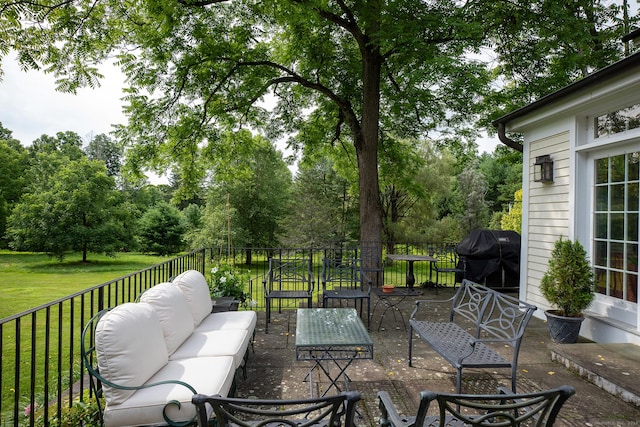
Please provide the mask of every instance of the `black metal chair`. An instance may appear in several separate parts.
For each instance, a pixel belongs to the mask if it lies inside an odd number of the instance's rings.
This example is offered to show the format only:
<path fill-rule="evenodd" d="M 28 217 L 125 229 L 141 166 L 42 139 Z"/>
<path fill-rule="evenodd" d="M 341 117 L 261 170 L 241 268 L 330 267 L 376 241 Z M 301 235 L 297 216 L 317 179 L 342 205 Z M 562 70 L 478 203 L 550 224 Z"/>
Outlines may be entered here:
<path fill-rule="evenodd" d="M 338 300 L 353 300 L 357 303 L 360 299 L 360 316 L 362 317 L 364 299 L 367 303 L 367 326 L 370 327 L 371 297 L 371 281 L 362 269 L 361 260 L 356 258 L 342 258 L 336 259 L 324 258 L 322 272 L 322 289 L 323 307 L 328 307 L 329 300 L 333 299 Z"/>
<path fill-rule="evenodd" d="M 271 318 L 271 312 L 273 300 L 279 300 L 279 309 L 281 309 L 281 300 L 307 300 L 308 309 L 312 307 L 312 298 L 315 285 L 314 278 L 312 271 L 312 264 L 310 258 L 293 258 L 291 259 L 269 258 L 269 269 L 263 281 L 264 292 L 266 303 L 266 322 L 265 333 L 268 333 L 268 329 Z"/>
<path fill-rule="evenodd" d="M 420 393 L 420 402 L 416 416 L 404 417 L 399 414 L 391 401 L 389 394 L 385 391 L 380 391 L 378 395 L 381 414 L 380 426 L 385 427 L 467 426 L 490 427 L 552 426 L 562 406 L 569 397 L 575 393 L 575 389 L 570 386 L 562 386 L 558 388 L 533 393 L 521 394 L 514 394 L 505 388 L 499 388 L 499 394 L 488 395 L 453 394 L 424 391 Z M 429 407 L 433 401 L 437 402 L 437 415 L 429 415 Z"/>
<path fill-rule="evenodd" d="M 360 393 L 352 391 L 324 397 L 300 400 L 271 400 L 226 398 L 219 396 L 208 396 L 200 394 L 193 395 L 192 402 L 196 407 L 198 416 L 198 426 L 203 427 L 213 425 L 220 427 L 281 427 L 285 426 L 298 427 L 318 426 L 337 427 L 355 427 L 354 418 L 356 404 L 361 398 Z M 209 417 L 212 409 L 215 419 Z"/>
<path fill-rule="evenodd" d="M 457 255 L 456 251 L 450 250 L 451 251 L 439 252 L 432 255 L 437 260 L 432 262 L 432 270 L 436 272 L 435 282 L 435 287 L 446 286 L 446 283 L 440 283 L 440 277 L 441 274 L 453 273 L 455 275 L 453 281 L 454 289 L 456 288 L 456 284 L 467 278 L 466 277 L 466 258 Z"/>

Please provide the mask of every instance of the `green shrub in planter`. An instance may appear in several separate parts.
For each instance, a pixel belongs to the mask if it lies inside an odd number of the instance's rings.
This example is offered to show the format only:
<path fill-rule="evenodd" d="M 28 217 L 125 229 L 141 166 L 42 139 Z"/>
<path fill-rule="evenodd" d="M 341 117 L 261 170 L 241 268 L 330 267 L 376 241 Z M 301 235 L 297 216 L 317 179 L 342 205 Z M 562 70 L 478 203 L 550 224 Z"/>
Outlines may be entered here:
<path fill-rule="evenodd" d="M 569 317 L 580 317 L 585 309 L 589 307 L 595 296 L 594 291 L 595 283 L 593 271 L 588 261 L 585 249 L 578 241 L 563 240 L 561 236 L 556 242 L 549 261 L 549 267 L 541 282 L 541 291 L 544 296 L 557 310 L 557 314 Z"/>
<path fill-rule="evenodd" d="M 577 341 L 584 310 L 589 307 L 595 297 L 594 289 L 595 285 L 594 273 L 588 261 L 585 249 L 578 241 L 574 242 L 560 238 L 555 244 L 549 262 L 549 267 L 542 279 L 540 288 L 543 295 L 555 309 L 546 311 L 551 338 L 554 342 L 571 343 Z M 568 318 L 566 323 L 562 318 Z"/>

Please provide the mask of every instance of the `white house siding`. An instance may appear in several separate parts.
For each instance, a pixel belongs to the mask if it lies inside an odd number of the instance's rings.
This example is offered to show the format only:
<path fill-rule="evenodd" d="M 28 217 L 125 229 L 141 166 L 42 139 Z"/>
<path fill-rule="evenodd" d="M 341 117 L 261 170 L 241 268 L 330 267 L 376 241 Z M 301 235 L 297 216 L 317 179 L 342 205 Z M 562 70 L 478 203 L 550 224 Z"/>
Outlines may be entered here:
<path fill-rule="evenodd" d="M 640 150 L 640 129 L 601 138 L 594 138 L 593 118 L 622 108 L 640 103 L 640 52 L 593 76 L 586 83 L 567 88 L 496 121 L 505 126 L 505 131 L 519 133 L 524 137 L 523 154 L 523 204 L 520 297 L 540 308 L 535 315 L 544 319 L 544 310 L 551 307 L 539 291 L 540 281 L 546 270 L 554 242 L 561 236 L 579 240 L 585 247 L 590 256 L 593 249 L 593 165 L 594 159 Z M 636 303 L 597 294 L 596 300 L 587 315 L 580 334 L 597 342 L 628 342 L 640 345 L 640 314 Z M 533 167 L 536 157 L 549 154 L 554 162 L 554 182 L 549 184 L 534 182 Z"/>
<path fill-rule="evenodd" d="M 539 284 L 542 277 L 547 268 L 549 257 L 555 241 L 561 236 L 568 237 L 569 229 L 569 194 L 570 190 L 569 169 L 569 131 L 564 131 L 532 141 L 528 145 L 528 166 L 529 185 L 527 201 L 527 248 L 526 269 L 526 300 L 536 305 L 542 309 L 548 308 L 548 303 L 539 290 Z M 534 182 L 534 168 L 535 158 L 542 155 L 550 155 L 554 163 L 554 180 L 553 184 Z M 542 311 L 538 311 L 537 315 L 542 317 Z"/>

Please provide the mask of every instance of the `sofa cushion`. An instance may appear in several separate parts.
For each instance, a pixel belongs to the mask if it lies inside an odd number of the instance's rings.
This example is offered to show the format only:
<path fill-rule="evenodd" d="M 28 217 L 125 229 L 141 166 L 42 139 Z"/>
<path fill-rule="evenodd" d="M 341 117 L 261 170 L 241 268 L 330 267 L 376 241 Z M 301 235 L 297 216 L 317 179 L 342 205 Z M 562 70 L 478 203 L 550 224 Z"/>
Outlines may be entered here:
<path fill-rule="evenodd" d="M 189 305 L 195 326 L 199 325 L 204 318 L 212 312 L 212 302 L 208 285 L 204 276 L 199 272 L 195 270 L 189 270 L 177 276 L 173 279 L 172 283 L 181 289 Z"/>
<path fill-rule="evenodd" d="M 216 356 L 232 356 L 234 360 L 234 370 L 242 366 L 243 360 L 251 339 L 251 335 L 245 330 L 235 329 L 237 330 L 222 330 L 203 332 L 194 332 L 176 351 L 169 359 L 174 360 L 185 358 Z"/>
<path fill-rule="evenodd" d="M 195 408 L 191 402 L 193 391 L 183 385 L 173 384 L 164 384 L 138 390 L 126 401 L 117 405 L 106 405 L 104 412 L 104 423 L 105 427 L 152 425 L 167 425 L 162 415 L 166 404 L 171 401 L 180 402 L 180 409 L 175 405 L 167 406 L 167 414 L 172 421 L 182 422 L 190 420 L 197 414 Z M 180 380 L 190 385 L 199 393 L 210 395 L 219 394 L 226 397 L 229 393 L 234 379 L 233 359 L 229 355 L 220 357 L 203 357 L 171 361 L 146 383 L 150 384 L 170 380 Z"/>
<path fill-rule="evenodd" d="M 194 329 L 193 318 L 187 301 L 182 291 L 177 287 L 169 283 L 161 283 L 145 291 L 140 297 L 140 301 L 150 304 L 156 312 L 162 326 L 168 353 L 170 355 L 187 339 Z"/>
<path fill-rule="evenodd" d="M 144 303 L 126 303 L 116 307 L 104 315 L 99 321 L 95 331 L 95 342 L 98 366 L 101 374 L 105 379 L 117 385 L 130 386 L 141 386 L 168 363 L 168 355 L 161 324 L 155 311 L 151 305 Z M 121 390 L 103 384 L 104 394 L 107 404 L 117 404 L 121 403 L 134 394 L 135 390 Z"/>
<path fill-rule="evenodd" d="M 202 320 L 202 322 L 195 328 L 195 332 L 205 332 L 215 330 L 226 330 L 239 329 L 248 331 L 249 334 L 253 334 L 257 321 L 257 316 L 254 311 L 244 310 L 242 311 L 233 311 L 212 313 Z"/>

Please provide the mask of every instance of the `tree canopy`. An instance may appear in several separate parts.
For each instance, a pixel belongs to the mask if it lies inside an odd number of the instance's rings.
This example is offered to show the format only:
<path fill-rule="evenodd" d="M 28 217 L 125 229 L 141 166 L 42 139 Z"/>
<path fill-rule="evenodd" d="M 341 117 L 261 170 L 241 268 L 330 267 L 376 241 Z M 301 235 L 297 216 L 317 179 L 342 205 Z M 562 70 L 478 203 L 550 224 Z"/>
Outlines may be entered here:
<path fill-rule="evenodd" d="M 87 261 L 87 253 L 92 252 L 102 252 L 111 254 L 126 246 L 133 233 L 130 225 L 132 217 L 131 209 L 124 202 L 121 194 L 115 190 L 114 180 L 107 175 L 105 166 L 100 162 L 83 158 L 69 161 L 50 176 L 50 184 L 47 188 L 25 194 L 15 206 L 9 219 L 7 228 L 13 249 L 46 252 L 62 260 L 68 251 L 80 251 L 83 255 L 83 261 Z"/>
<path fill-rule="evenodd" d="M 623 53 L 617 40 L 629 23 L 618 20 L 620 7 L 600 1 L 574 0 L 569 8 L 564 0 L 511 1 L 389 0 L 356 1 L 286 0 L 263 1 L 189 0 L 17 0 L 0 7 L 1 56 L 14 48 L 22 66 L 56 73 L 61 90 L 72 91 L 83 85 L 95 86 L 101 77 L 96 65 L 114 54 L 127 77 L 128 125 L 120 128 L 119 137 L 128 145 L 130 166 L 150 165 L 163 171 L 169 163 L 179 168 L 182 187 L 194 187 L 207 175 L 208 156 L 224 153 L 225 133 L 248 127 L 274 138 L 289 135 L 289 145 L 308 154 L 325 145 L 340 150 L 344 143 L 352 145 L 358 174 L 360 240 L 381 242 L 382 214 L 379 185 L 379 160 L 399 140 L 437 134 L 442 141 L 461 142 L 473 137 L 475 119 L 499 113 L 604 65 Z M 274 108 L 266 108 L 268 99 L 274 99 Z M 497 57 L 483 60 L 488 50 Z"/>

